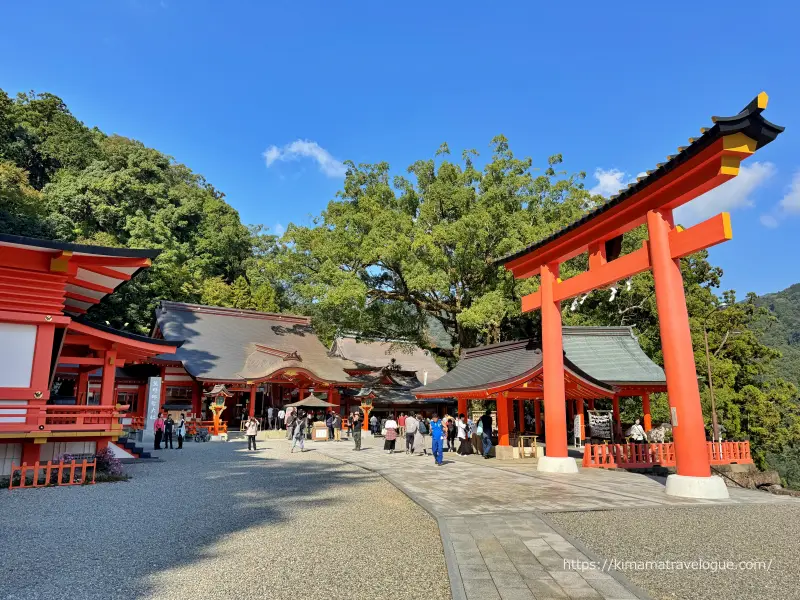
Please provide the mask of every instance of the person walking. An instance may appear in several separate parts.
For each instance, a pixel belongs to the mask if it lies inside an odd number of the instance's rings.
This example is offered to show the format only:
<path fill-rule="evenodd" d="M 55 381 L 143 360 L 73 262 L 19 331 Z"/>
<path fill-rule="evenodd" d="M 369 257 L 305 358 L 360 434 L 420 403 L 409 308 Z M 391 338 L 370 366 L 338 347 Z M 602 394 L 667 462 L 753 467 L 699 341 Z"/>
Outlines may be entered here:
<path fill-rule="evenodd" d="M 277 416 L 277 428 L 279 429 L 283 429 L 284 427 L 284 421 L 286 414 L 285 410 L 282 408 L 278 411 Z"/>
<path fill-rule="evenodd" d="M 455 441 L 457 438 L 458 429 L 455 422 L 453 418 L 448 418 L 446 427 L 447 429 L 447 451 L 452 452 L 456 451 L 456 443 Z"/>
<path fill-rule="evenodd" d="M 164 423 L 164 449 L 167 449 L 167 445 L 169 445 L 169 449 L 174 449 L 173 444 L 173 435 L 174 427 L 175 423 L 171 415 L 168 414 L 168 416 Z"/>
<path fill-rule="evenodd" d="M 390 416 L 385 423 L 385 436 L 384 449 L 387 453 L 392 454 L 394 453 L 397 436 L 398 423 Z"/>
<path fill-rule="evenodd" d="M 306 434 L 306 430 L 309 422 L 309 416 L 304 411 L 300 411 L 295 419 L 293 429 L 293 441 L 290 454 L 294 452 L 295 447 L 299 442 L 301 454 L 304 451 L 304 442 Z"/>
<path fill-rule="evenodd" d="M 457 435 L 459 442 L 458 454 L 464 456 L 472 453 L 470 434 L 469 427 L 465 414 L 460 414 L 458 418 L 457 429 Z"/>
<path fill-rule="evenodd" d="M 178 449 L 183 449 L 183 442 L 186 432 L 185 413 L 180 413 L 180 419 L 176 426 L 176 430 L 178 445 Z"/>
<path fill-rule="evenodd" d="M 481 437 L 483 448 L 483 454 L 485 460 L 490 458 L 489 454 L 492 447 L 492 437 L 491 439 L 493 423 L 492 422 L 491 411 L 486 410 L 485 414 L 479 419 L 478 429 L 478 433 Z"/>
<path fill-rule="evenodd" d="M 270 406 L 267 411 L 268 425 L 268 429 L 270 430 L 275 429 L 275 425 L 274 418 L 275 413 L 273 408 L 274 407 Z"/>
<path fill-rule="evenodd" d="M 291 440 L 293 436 L 294 425 L 296 418 L 296 409 L 293 407 L 289 407 L 286 411 L 285 420 L 286 418 L 286 439 Z"/>
<path fill-rule="evenodd" d="M 426 437 L 429 433 L 429 428 L 428 424 L 421 414 L 417 414 L 417 420 L 418 424 L 414 440 L 414 447 L 418 456 L 427 455 Z"/>
<path fill-rule="evenodd" d="M 418 427 L 418 420 L 412 415 L 406 416 L 405 425 L 406 454 L 414 454 L 414 445 Z"/>
<path fill-rule="evenodd" d="M 249 417 L 245 424 L 245 430 L 248 442 L 248 451 L 252 450 L 255 451 L 257 450 L 256 441 L 256 436 L 259 430 L 259 424 L 258 420 L 254 417 Z"/>
<path fill-rule="evenodd" d="M 342 418 L 340 414 L 335 414 L 334 419 L 333 425 L 334 435 L 334 441 L 339 442 L 341 441 L 342 423 Z"/>
<path fill-rule="evenodd" d="M 335 417 L 333 411 L 329 411 L 326 421 L 326 425 L 328 429 L 328 437 L 329 441 L 334 440 L 334 423 Z"/>
<path fill-rule="evenodd" d="M 441 466 L 443 463 L 443 446 L 446 435 L 444 424 L 439 419 L 438 414 L 433 414 L 430 424 L 430 431 L 432 447 L 432 452 L 437 466 Z"/>
<path fill-rule="evenodd" d="M 361 451 L 361 439 L 362 427 L 361 416 L 359 411 L 354 411 L 351 421 L 351 436 L 354 442 L 354 451 Z"/>
<path fill-rule="evenodd" d="M 398 426 L 398 435 L 402 440 L 405 435 L 405 424 L 406 418 L 405 414 L 401 412 L 401 413 L 397 420 Z"/>
<path fill-rule="evenodd" d="M 154 450 L 161 450 L 161 443 L 163 435 L 165 423 L 162 417 L 162 413 L 159 412 L 157 418 L 154 423 Z"/>
<path fill-rule="evenodd" d="M 373 435 L 376 435 L 378 431 L 378 420 L 377 416 L 373 414 L 370 418 L 369 420 L 370 430 Z"/>

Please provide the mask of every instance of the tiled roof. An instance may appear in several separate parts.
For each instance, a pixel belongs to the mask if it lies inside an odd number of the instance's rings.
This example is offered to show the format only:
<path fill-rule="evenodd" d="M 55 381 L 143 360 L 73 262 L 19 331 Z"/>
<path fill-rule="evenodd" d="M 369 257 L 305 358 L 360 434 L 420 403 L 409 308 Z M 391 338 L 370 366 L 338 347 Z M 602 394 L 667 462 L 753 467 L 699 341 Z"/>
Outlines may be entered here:
<path fill-rule="evenodd" d="M 640 348 L 630 327 L 563 327 L 564 368 L 603 388 L 608 388 L 613 385 L 665 385 L 664 371 L 649 359 Z M 535 340 L 521 340 L 468 349 L 463 352 L 461 359 L 455 368 L 436 381 L 414 389 L 415 393 L 448 392 L 460 390 L 487 389 L 500 386 L 539 368 L 542 360 L 541 345 Z"/>
<path fill-rule="evenodd" d="M 582 370 L 597 379 L 611 385 L 666 385 L 666 378 L 662 368 L 650 360 L 639 345 L 631 327 L 563 327 L 563 345 L 566 357 Z"/>
<path fill-rule="evenodd" d="M 389 366 L 393 359 L 398 368 L 404 371 L 415 371 L 419 380 L 424 380 L 424 373 L 427 372 L 427 381 L 431 382 L 443 376 L 445 372 L 437 363 L 430 352 L 404 342 L 374 341 L 359 339 L 352 336 L 338 336 L 331 349 L 331 354 L 352 361 L 361 365 L 376 368 L 381 368 Z"/>
<path fill-rule="evenodd" d="M 756 142 L 756 149 L 763 147 L 775 139 L 785 129 L 766 120 L 761 114 L 766 106 L 767 95 L 763 92 L 736 115 L 729 117 L 712 117 L 713 126 L 703 131 L 701 136 L 692 140 L 688 146 L 679 149 L 678 153 L 669 157 L 667 161 L 660 164 L 654 169 L 600 206 L 564 228 L 545 238 L 495 260 L 495 264 L 502 265 L 541 248 L 592 220 L 625 201 L 652 184 L 708 147 L 720 138 L 741 132 Z"/>
<path fill-rule="evenodd" d="M 185 341 L 175 354 L 165 358 L 181 361 L 189 374 L 202 380 L 232 381 L 262 378 L 282 369 L 306 369 L 322 380 L 336 382 L 352 381 L 344 369 L 357 369 L 354 363 L 328 355 L 327 349 L 315 335 L 306 317 L 162 301 L 156 312 L 157 323 L 164 339 Z"/>

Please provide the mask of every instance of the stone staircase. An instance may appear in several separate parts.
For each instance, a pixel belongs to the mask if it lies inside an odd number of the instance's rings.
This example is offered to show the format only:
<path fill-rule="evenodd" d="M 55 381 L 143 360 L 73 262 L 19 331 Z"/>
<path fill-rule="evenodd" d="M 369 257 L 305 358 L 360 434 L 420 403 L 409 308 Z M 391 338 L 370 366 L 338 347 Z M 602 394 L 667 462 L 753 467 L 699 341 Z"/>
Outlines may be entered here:
<path fill-rule="evenodd" d="M 130 453 L 139 459 L 149 459 L 154 458 L 149 451 L 144 450 L 143 447 L 139 446 L 136 441 L 126 436 L 119 438 L 116 442 L 116 444 Z"/>

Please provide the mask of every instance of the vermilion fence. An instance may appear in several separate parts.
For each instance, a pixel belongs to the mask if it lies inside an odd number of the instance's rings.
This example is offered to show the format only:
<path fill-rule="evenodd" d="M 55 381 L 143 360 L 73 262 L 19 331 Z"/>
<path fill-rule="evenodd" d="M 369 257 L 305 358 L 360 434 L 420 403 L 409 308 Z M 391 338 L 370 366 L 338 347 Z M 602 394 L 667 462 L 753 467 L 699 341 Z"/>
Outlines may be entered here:
<path fill-rule="evenodd" d="M 25 463 L 19 466 L 12 464 L 11 476 L 9 482 L 9 489 L 56 486 L 95 484 L 96 459 L 89 460 L 85 459 L 81 461 L 59 462 L 48 461 L 44 464 L 37 462 L 30 466 Z"/>
<path fill-rule="evenodd" d="M 676 465 L 674 443 L 665 443 L 661 444 L 587 444 L 584 448 L 583 466 L 588 467 L 633 469 L 660 466 L 667 467 Z M 715 465 L 736 463 L 741 464 L 752 463 L 749 442 L 708 442 L 707 447 L 710 463 Z"/>
<path fill-rule="evenodd" d="M 11 404 L 2 404 L 0 408 L 0 432 L 55 431 L 85 431 L 108 430 L 120 427 L 119 422 L 120 415 L 115 406 L 74 406 Z"/>

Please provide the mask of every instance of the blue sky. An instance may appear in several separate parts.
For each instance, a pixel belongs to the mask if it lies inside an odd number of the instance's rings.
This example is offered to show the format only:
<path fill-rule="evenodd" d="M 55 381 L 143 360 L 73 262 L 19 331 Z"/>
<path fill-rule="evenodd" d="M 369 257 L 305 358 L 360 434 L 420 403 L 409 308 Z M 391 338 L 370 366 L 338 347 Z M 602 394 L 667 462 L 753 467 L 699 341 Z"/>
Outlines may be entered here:
<path fill-rule="evenodd" d="M 462 148 L 476 148 L 487 157 L 489 140 L 498 133 L 506 134 L 515 153 L 543 166 L 549 154 L 563 153 L 567 170 L 588 172 L 587 185 L 606 193 L 661 161 L 710 123 L 711 114 L 734 114 L 763 89 L 770 93 L 769 119 L 788 128 L 781 138 L 752 157 L 738 179 L 684 210 L 680 218 L 688 223 L 730 208 L 735 239 L 711 251 L 713 261 L 725 269 L 724 287 L 766 293 L 800 281 L 797 253 L 800 224 L 800 43 L 796 28 L 800 15 L 797 3 L 692 3 L 374 2 L 220 2 L 188 0 L 32 1 L 6 5 L 0 47 L 0 87 L 11 93 L 33 89 L 61 95 L 75 115 L 89 125 L 141 140 L 185 163 L 225 193 L 246 223 L 260 223 L 279 231 L 290 222 L 306 224 L 325 207 L 342 183 L 341 161 L 370 162 L 387 161 L 400 173 L 416 159 L 429 157 L 446 140 L 457 157 Z"/>

